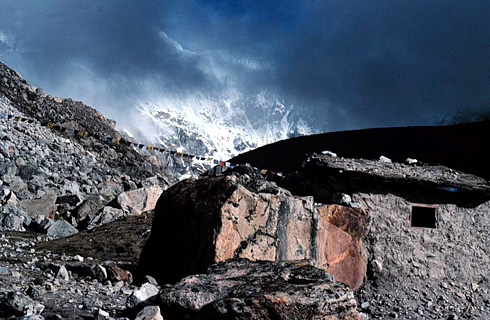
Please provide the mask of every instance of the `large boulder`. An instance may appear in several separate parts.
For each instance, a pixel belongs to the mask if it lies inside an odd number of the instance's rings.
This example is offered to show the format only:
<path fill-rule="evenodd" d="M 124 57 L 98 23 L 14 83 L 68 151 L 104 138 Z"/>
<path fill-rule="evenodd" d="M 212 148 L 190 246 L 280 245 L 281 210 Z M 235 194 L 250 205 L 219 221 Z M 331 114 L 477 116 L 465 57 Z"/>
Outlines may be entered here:
<path fill-rule="evenodd" d="M 32 217 L 41 216 L 45 218 L 53 218 L 57 209 L 56 205 L 56 201 L 57 197 L 54 193 L 48 193 L 41 198 L 37 199 L 29 199 L 23 200 L 19 202 L 19 208 L 24 211 Z"/>
<path fill-rule="evenodd" d="M 173 286 L 165 286 L 160 292 L 157 302 L 160 306 L 163 317 L 170 320 L 177 319 L 197 319 L 204 320 L 211 319 L 215 320 L 224 319 L 330 319 L 361 319 L 353 293 L 346 285 L 333 281 L 331 276 L 323 270 L 307 265 L 299 263 L 289 263 L 281 264 L 265 261 L 251 261 L 247 259 L 234 259 L 218 263 L 210 267 L 207 274 L 193 275 L 183 279 Z"/>
<path fill-rule="evenodd" d="M 203 273 L 211 264 L 231 258 L 247 258 L 253 260 L 285 261 L 292 260 L 309 260 L 314 265 L 332 273 L 335 277 L 356 289 L 362 284 L 367 264 L 361 239 L 366 227 L 366 217 L 361 210 L 337 205 L 315 207 L 312 197 L 294 197 L 286 190 L 278 187 L 273 183 L 243 175 L 230 175 L 219 177 L 202 177 L 196 180 L 186 180 L 172 187 L 162 194 L 156 206 L 151 235 L 142 252 L 138 267 L 140 276 L 149 274 L 156 278 L 159 283 L 174 283 L 184 277 L 192 274 Z M 347 271 L 343 269 L 353 266 L 353 271 Z M 164 257 L 162 262 L 158 262 L 160 257 Z"/>
<path fill-rule="evenodd" d="M 57 220 L 55 221 L 51 219 L 45 219 L 41 225 L 41 227 L 46 233 L 49 238 L 57 238 L 70 236 L 74 234 L 78 233 L 78 230 L 65 220 Z"/>
<path fill-rule="evenodd" d="M 149 211 L 154 209 L 159 198 L 163 190 L 158 186 L 151 186 L 128 191 L 120 193 L 117 197 L 117 202 L 119 207 L 126 213 L 130 215 L 140 215 L 144 212 Z"/>

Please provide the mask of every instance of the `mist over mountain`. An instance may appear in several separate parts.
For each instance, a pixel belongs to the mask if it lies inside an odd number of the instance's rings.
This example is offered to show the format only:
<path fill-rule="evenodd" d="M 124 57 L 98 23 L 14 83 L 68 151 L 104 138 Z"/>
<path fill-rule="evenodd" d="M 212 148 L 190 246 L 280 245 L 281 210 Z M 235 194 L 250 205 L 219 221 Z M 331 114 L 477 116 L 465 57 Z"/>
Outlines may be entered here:
<path fill-rule="evenodd" d="M 130 117 L 138 120 L 124 127 L 124 131 L 137 140 L 160 144 L 168 148 L 177 149 L 197 155 L 217 158 L 225 160 L 242 153 L 266 144 L 296 136 L 309 135 L 319 130 L 309 126 L 310 121 L 302 111 L 297 109 L 294 105 L 287 105 L 276 96 L 265 91 L 252 96 L 245 96 L 238 93 L 232 96 L 208 95 L 203 94 L 190 97 L 176 97 L 172 99 L 165 97 L 157 98 L 153 101 L 140 101 Z"/>

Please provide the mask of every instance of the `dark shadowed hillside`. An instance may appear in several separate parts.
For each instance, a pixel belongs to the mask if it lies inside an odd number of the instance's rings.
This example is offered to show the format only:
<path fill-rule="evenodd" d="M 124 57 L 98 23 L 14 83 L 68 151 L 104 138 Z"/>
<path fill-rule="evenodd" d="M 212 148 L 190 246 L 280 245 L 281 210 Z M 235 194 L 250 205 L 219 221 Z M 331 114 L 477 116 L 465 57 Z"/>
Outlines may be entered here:
<path fill-rule="evenodd" d="M 380 128 L 327 133 L 294 138 L 277 142 L 240 155 L 230 160 L 236 163 L 250 163 L 257 167 L 286 172 L 293 170 L 303 159 L 305 153 L 329 150 L 336 153 L 341 157 L 375 159 L 383 155 L 390 158 L 394 161 L 403 162 L 407 157 L 414 158 L 427 163 L 438 163 L 462 171 L 490 179 L 490 121 L 483 121 L 479 122 L 444 126 Z"/>

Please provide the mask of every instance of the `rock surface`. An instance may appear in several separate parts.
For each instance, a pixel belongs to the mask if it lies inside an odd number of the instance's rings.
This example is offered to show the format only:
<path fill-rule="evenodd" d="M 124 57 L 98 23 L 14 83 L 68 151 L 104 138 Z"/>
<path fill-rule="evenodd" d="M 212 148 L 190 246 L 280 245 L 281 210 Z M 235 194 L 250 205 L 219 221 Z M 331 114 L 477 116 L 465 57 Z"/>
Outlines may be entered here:
<path fill-rule="evenodd" d="M 354 289 L 359 287 L 363 281 L 367 262 L 361 240 L 367 225 L 367 218 L 362 210 L 336 205 L 315 206 L 312 197 L 294 197 L 286 190 L 261 178 L 252 178 L 248 175 L 233 174 L 228 176 L 218 177 L 201 177 L 200 179 L 183 181 L 165 192 L 157 203 L 151 235 L 142 253 L 139 265 L 139 274 L 151 274 L 161 283 L 172 283 L 187 275 L 204 272 L 212 263 L 232 258 L 247 258 L 253 260 L 283 261 L 290 260 L 311 260 L 313 265 L 332 273 L 338 280 L 347 283 Z M 166 263 L 165 269 L 155 262 L 155 257 L 164 254 L 171 263 Z"/>
<path fill-rule="evenodd" d="M 162 288 L 157 301 L 161 309 L 163 317 L 168 320 L 177 319 L 264 319 L 361 319 L 353 293 L 347 286 L 333 281 L 331 275 L 320 269 L 299 263 L 287 263 L 280 265 L 273 262 L 261 261 L 252 261 L 245 259 L 237 259 L 224 261 L 210 267 L 207 274 L 195 275 L 186 278 L 174 285 Z"/>

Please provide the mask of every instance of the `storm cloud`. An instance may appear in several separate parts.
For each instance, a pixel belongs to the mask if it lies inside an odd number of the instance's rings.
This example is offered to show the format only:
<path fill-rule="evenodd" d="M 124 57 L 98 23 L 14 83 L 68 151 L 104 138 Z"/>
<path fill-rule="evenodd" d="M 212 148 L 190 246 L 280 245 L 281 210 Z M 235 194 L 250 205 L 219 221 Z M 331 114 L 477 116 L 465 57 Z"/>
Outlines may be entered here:
<path fill-rule="evenodd" d="M 189 95 L 201 93 L 221 94 L 231 89 L 246 95 L 266 91 L 276 94 L 287 103 L 294 104 L 316 119 L 316 125 L 323 130 L 336 130 L 380 126 L 431 124 L 456 116 L 463 120 L 466 114 L 476 115 L 489 113 L 490 105 L 490 52 L 487 48 L 490 41 L 490 3 L 483 1 L 203 1 L 196 0 L 150 1 L 110 0 L 106 1 L 2 0 L 0 15 L 0 59 L 19 72 L 32 83 L 55 95 L 82 100 L 118 120 L 135 101 L 157 92 L 161 95 Z"/>

